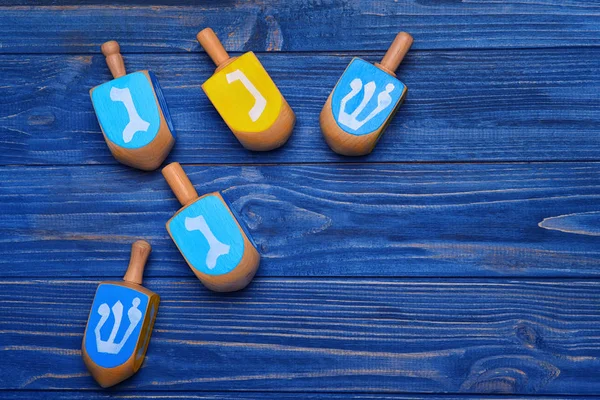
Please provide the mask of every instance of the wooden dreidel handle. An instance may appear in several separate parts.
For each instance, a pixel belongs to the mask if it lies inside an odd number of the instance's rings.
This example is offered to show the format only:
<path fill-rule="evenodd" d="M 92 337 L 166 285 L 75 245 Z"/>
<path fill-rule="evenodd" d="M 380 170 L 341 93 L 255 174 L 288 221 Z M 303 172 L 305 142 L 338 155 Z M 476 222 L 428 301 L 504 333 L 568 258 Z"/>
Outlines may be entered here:
<path fill-rule="evenodd" d="M 396 70 L 413 43 L 413 39 L 411 35 L 405 32 L 399 32 L 393 42 L 380 62 L 373 65 L 359 58 L 354 58 L 346 69 L 331 93 L 320 114 L 320 124 L 323 135 L 327 143 L 336 153 L 348 156 L 362 156 L 370 153 L 385 130 L 405 98 L 407 91 L 406 85 L 396 79 Z"/>
<path fill-rule="evenodd" d="M 143 240 L 138 240 L 132 244 L 130 260 L 128 268 L 123 280 L 129 282 L 136 284 L 141 285 L 143 281 L 143 274 L 147 260 L 151 251 L 151 245 L 147 242 Z"/>
<path fill-rule="evenodd" d="M 101 52 L 105 55 L 107 64 L 112 74 L 115 79 L 126 75 L 126 71 L 123 58 L 120 52 L 120 46 L 117 41 L 112 40 L 104 43 L 101 47 Z"/>
<path fill-rule="evenodd" d="M 399 32 L 393 42 L 385 54 L 380 63 L 376 63 L 375 66 L 376 66 L 394 77 L 396 76 L 395 72 L 397 69 L 412 45 L 413 41 L 413 37 L 409 34 L 405 32 Z"/>
<path fill-rule="evenodd" d="M 255 151 L 268 151 L 282 146 L 289 138 L 295 124 L 295 114 L 277 87 L 253 52 L 249 52 L 237 57 L 230 57 L 215 33 L 211 28 L 205 28 L 197 34 L 197 39 L 213 61 L 217 67 L 213 76 L 202 85 L 204 91 L 228 126 L 243 146 L 247 149 Z"/>
<path fill-rule="evenodd" d="M 175 162 L 168 165 L 162 169 L 162 173 L 165 179 L 182 206 L 186 206 L 198 199 L 198 194 L 191 182 L 179 163 Z"/>
<path fill-rule="evenodd" d="M 235 56 L 232 60 L 213 30 L 209 27 L 208 27 L 197 33 L 196 37 L 198 41 L 215 64 L 217 67 L 217 71 L 225 67 L 226 65 L 235 60 Z"/>
<path fill-rule="evenodd" d="M 98 286 L 84 335 L 82 346 L 82 356 L 86 366 L 96 381 L 103 387 L 112 386 L 128 378 L 137 372 L 141 366 L 149 343 L 160 300 L 157 294 L 141 286 L 145 265 L 151 250 L 150 244 L 142 239 L 132 244 L 129 266 L 122 282 L 104 281 Z"/>
<path fill-rule="evenodd" d="M 167 182 L 183 207 L 166 223 L 166 228 L 177 247 L 194 273 L 206 287 L 214 291 L 225 292 L 240 290 L 249 284 L 258 269 L 260 256 L 249 234 L 220 193 L 214 192 L 199 197 L 192 184 L 180 165 L 175 162 L 163 168 L 162 172 Z"/>

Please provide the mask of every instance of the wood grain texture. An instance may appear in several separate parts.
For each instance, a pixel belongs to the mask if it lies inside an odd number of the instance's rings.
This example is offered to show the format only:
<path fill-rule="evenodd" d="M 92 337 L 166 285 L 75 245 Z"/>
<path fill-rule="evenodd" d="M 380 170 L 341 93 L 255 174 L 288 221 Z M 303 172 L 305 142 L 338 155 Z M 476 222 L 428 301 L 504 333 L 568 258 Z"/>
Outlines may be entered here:
<path fill-rule="evenodd" d="M 407 99 L 371 155 L 356 159 L 339 156 L 332 152 L 323 139 L 319 127 L 319 113 L 330 92 L 353 56 L 360 56 L 371 62 L 379 61 L 383 53 L 306 55 L 300 54 L 261 54 L 260 59 L 297 115 L 297 123 L 292 136 L 286 145 L 275 151 L 259 154 L 244 150 L 229 130 L 199 86 L 213 73 L 212 63 L 206 54 L 174 55 L 127 55 L 128 70 L 147 68 L 154 71 L 163 89 L 179 137 L 168 160 L 186 163 L 282 163 L 347 161 L 402 161 L 599 160 L 598 127 L 600 123 L 600 109 L 597 105 L 597 95 L 600 90 L 600 49 L 580 49 L 410 52 L 400 67 L 398 76 L 409 88 Z M 88 89 L 111 78 L 102 54 L 94 56 L 0 56 L 5 86 L 0 97 L 0 164 L 116 164 L 105 144 L 87 93 Z"/>
<path fill-rule="evenodd" d="M 600 393 L 600 190 L 599 25 L 600 2 L 584 0 L 399 0 L 263 0 L 253 3 L 234 0 L 174 1 L 117 0 L 110 5 L 100 0 L 7 0 L 0 7 L 0 285 L 0 399 L 274 399 L 590 399 Z M 249 228 L 263 256 L 259 277 L 244 291 L 227 295 L 211 293 L 196 280 L 168 236 L 163 224 L 179 206 L 160 174 L 139 172 L 116 164 L 105 145 L 86 92 L 111 78 L 98 46 L 110 38 L 120 40 L 129 70 L 153 69 L 162 85 L 179 138 L 169 160 L 185 163 L 200 194 L 221 190 Z M 128 258 L 127 243 L 142 237 L 154 245 L 145 284 L 164 298 L 145 365 L 134 378 L 108 392 L 99 391 L 81 360 L 80 344 L 95 288 L 100 281 L 121 277 Z M 406 101 L 373 154 L 353 160 L 333 154 L 320 136 L 318 112 L 352 56 L 378 62 L 399 29 L 413 33 L 416 43 L 397 73 L 410 90 Z M 254 50 L 299 118 L 291 140 L 278 150 L 258 155 L 244 150 L 227 128 L 199 87 L 213 72 L 210 60 L 195 40 L 196 31 L 210 24 L 234 56 Z"/>
<path fill-rule="evenodd" d="M 200 195 L 221 190 L 255 241 L 262 258 L 258 276 L 579 276 L 596 277 L 600 275 L 599 218 L 586 218 L 587 227 L 573 232 L 548 228 L 548 218 L 562 216 L 562 226 L 580 224 L 577 215 L 595 215 L 600 209 L 600 163 L 544 163 L 540 164 L 360 164 L 285 166 L 186 166 L 186 171 Z M 165 230 L 164 224 L 180 206 L 161 174 L 143 172 L 121 167 L 87 166 L 83 167 L 21 167 L 17 175 L 11 167 L 0 168 L 0 230 L 5 233 L 0 241 L 0 275 L 6 277 L 32 276 L 57 278 L 63 276 L 121 277 L 129 256 L 128 244 L 139 238 L 147 239 L 155 249 L 146 270 L 146 276 L 193 276 Z"/>
<path fill-rule="evenodd" d="M 147 286 L 163 298 L 144 366 L 135 376 L 117 387 L 121 390 L 242 390 L 328 392 L 413 392 L 549 394 L 597 393 L 600 388 L 599 372 L 600 348 L 597 338 L 600 333 L 600 283 L 596 281 L 421 280 L 315 279 L 257 279 L 244 291 L 225 295 L 208 292 L 194 279 L 146 279 Z M 6 389 L 90 389 L 96 385 L 83 369 L 79 357 L 79 346 L 87 313 L 97 282 L 76 280 L 13 279 L 0 281 L 0 362 L 3 372 L 0 376 L 0 385 Z"/>
<path fill-rule="evenodd" d="M 67 6 L 42 6 L 2 7 L 2 21 L 0 31 L 1 53 L 82 53 L 94 53 L 105 40 L 114 39 L 121 43 L 123 52 L 186 52 L 199 50 L 195 38 L 198 30 L 210 25 L 223 40 L 226 51 L 271 51 L 386 50 L 400 29 L 415 36 L 415 49 L 542 47 L 569 46 L 597 46 L 600 29 L 597 20 L 600 4 L 586 0 L 549 0 L 542 2 L 531 0 L 510 0 L 499 2 L 473 0 L 469 2 L 425 0 L 385 1 L 333 0 L 327 1 L 275 0 L 254 3 L 232 1 L 188 2 L 189 6 L 161 6 L 147 7 L 127 5 Z"/>
<path fill-rule="evenodd" d="M 139 390 L 116 393 L 114 391 L 96 392 L 89 390 L 80 392 L 55 390 L 41 391 L 17 391 L 8 390 L 0 392 L 0 398 L 9 400 L 22 399 L 24 395 L 32 395 L 38 400 L 88 400 L 111 399 L 129 399 L 140 400 L 144 399 L 161 400 L 248 400 L 262 400 L 266 399 L 289 400 L 295 400 L 299 398 L 306 400 L 323 399 L 328 400 L 460 400 L 465 399 L 470 400 L 475 399 L 480 400 L 484 398 L 488 400 L 506 400 L 506 396 L 498 395 L 474 395 L 462 394 L 458 395 L 412 394 L 372 394 L 350 393 L 337 394 L 333 393 L 309 393 L 305 392 L 297 393 L 267 392 L 224 392 L 176 391 L 170 390 L 162 391 L 143 391 Z M 512 395 L 510 400 L 537 400 L 542 399 L 547 400 L 548 396 L 520 396 Z M 553 395 L 552 400 L 583 400 L 587 397 L 577 396 Z"/>

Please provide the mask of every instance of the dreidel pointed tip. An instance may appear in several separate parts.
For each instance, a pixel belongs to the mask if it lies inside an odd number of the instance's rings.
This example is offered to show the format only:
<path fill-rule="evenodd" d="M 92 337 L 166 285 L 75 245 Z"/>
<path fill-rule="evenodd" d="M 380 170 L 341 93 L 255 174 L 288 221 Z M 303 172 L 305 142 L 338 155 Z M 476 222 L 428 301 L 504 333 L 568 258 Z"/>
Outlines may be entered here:
<path fill-rule="evenodd" d="M 131 255 L 129 265 L 126 273 L 123 279 L 125 281 L 141 285 L 143 280 L 144 269 L 149 255 L 151 251 L 151 246 L 146 240 L 138 240 L 132 244 Z"/>
<path fill-rule="evenodd" d="M 190 180 L 178 162 L 173 162 L 162 169 L 162 173 L 164 177 L 179 201 L 184 206 L 188 205 L 198 198 L 198 195 Z"/>
<path fill-rule="evenodd" d="M 117 41 L 112 40 L 108 41 L 101 45 L 101 52 L 105 55 L 107 64 L 112 74 L 115 79 L 122 76 L 126 75 L 126 71 L 123 58 L 120 52 L 120 46 Z"/>
<path fill-rule="evenodd" d="M 408 32 L 399 32 L 379 64 L 380 67 L 394 75 L 396 70 L 409 50 L 413 43 L 413 38 Z"/>
<path fill-rule="evenodd" d="M 209 27 L 202 30 L 198 33 L 196 37 L 198 41 L 213 61 L 218 67 L 230 59 L 228 54 L 220 41 L 213 30 Z"/>

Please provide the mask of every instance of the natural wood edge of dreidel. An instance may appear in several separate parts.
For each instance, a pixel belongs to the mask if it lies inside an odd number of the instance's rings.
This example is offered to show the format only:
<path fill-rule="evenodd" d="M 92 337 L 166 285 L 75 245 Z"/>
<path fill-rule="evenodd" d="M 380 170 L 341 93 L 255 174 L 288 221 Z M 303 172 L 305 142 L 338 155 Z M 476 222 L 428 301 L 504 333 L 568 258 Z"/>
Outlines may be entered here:
<path fill-rule="evenodd" d="M 169 128 L 160 105 L 156 94 L 153 87 L 153 92 L 159 112 L 160 124 L 160 128 L 154 139 L 149 143 L 141 148 L 133 149 L 129 149 L 119 146 L 108 139 L 101 126 L 100 127 L 106 142 L 113 156 L 122 164 L 145 171 L 152 171 L 158 168 L 167 157 L 175 143 L 175 139 Z M 144 70 L 139 72 L 145 73 L 147 79 L 151 80 L 147 70 Z M 90 97 L 92 93 L 96 88 L 90 89 Z"/>
<path fill-rule="evenodd" d="M 142 288 L 153 294 L 149 296 L 149 300 L 147 308 L 147 312 L 149 312 L 154 304 L 156 308 L 152 318 L 145 318 L 146 325 L 142 325 L 139 338 L 143 342 L 137 341 L 134 356 L 134 373 L 136 373 L 141 367 L 145 359 L 153 331 L 161 299 L 159 295 L 142 287 Z M 144 346 L 143 351 L 140 355 L 140 357 L 137 356 L 140 350 L 139 346 Z M 148 334 L 144 336 L 144 332 L 148 332 Z"/>
<path fill-rule="evenodd" d="M 220 275 L 212 275 L 206 274 L 194 268 L 185 256 L 175 241 L 173 241 L 184 258 L 186 262 L 192 271 L 202 283 L 204 286 L 213 291 L 220 292 L 231 292 L 240 290 L 244 288 L 251 282 L 257 271 L 260 263 L 260 255 L 249 239 L 239 222 L 219 192 L 208 193 L 197 198 L 194 202 L 208 196 L 217 196 L 226 207 L 236 224 L 243 237 L 244 243 L 244 251 L 241 259 L 237 266 L 228 273 Z M 188 206 L 184 206 L 167 221 L 166 228 L 171 238 L 170 222 L 181 212 Z"/>
<path fill-rule="evenodd" d="M 296 120 L 295 114 L 283 96 L 281 96 L 282 102 L 280 112 L 277 118 L 269 128 L 261 132 L 244 132 L 231 129 L 244 148 L 254 151 L 269 151 L 280 147 L 285 144 L 290 137 L 294 128 Z"/>
<path fill-rule="evenodd" d="M 97 365 L 90 358 L 85 348 L 86 335 L 84 335 L 82 350 L 82 356 L 85 364 L 88 370 L 94 379 L 101 387 L 106 388 L 113 386 L 129 378 L 135 374 L 134 365 L 135 351 L 125 363 L 113 368 L 104 368 Z"/>
<path fill-rule="evenodd" d="M 348 156 L 362 156 L 371 153 L 374 148 L 403 102 L 407 93 L 407 89 L 405 89 L 397 105 L 381 127 L 377 130 L 367 134 L 361 135 L 353 135 L 346 132 L 338 126 L 333 115 L 331 104 L 332 100 L 333 92 L 331 93 L 320 114 L 320 123 L 321 131 L 326 142 L 333 151 L 341 155 Z"/>
<path fill-rule="evenodd" d="M 333 92 L 332 91 L 320 114 L 320 124 L 321 130 L 326 142 L 333 151 L 339 154 L 347 156 L 360 156 L 369 154 L 374 148 L 381 132 L 385 125 L 376 131 L 368 134 L 358 136 L 350 134 L 346 132 L 338 126 L 333 115 L 331 104 Z"/>
<path fill-rule="evenodd" d="M 87 328 L 82 341 L 82 357 L 85 365 L 92 376 L 101 387 L 105 388 L 113 386 L 131 377 L 138 371 L 142 364 L 141 362 L 136 363 L 135 357 L 142 338 L 138 336 L 134 350 L 131 356 L 122 364 L 112 368 L 104 368 L 94 363 L 89 356 L 85 347 L 87 332 Z M 115 281 L 104 281 L 101 285 L 107 284 L 127 287 L 131 288 L 148 296 L 148 306 L 152 305 L 152 301 L 160 302 L 160 296 L 140 285 L 124 281 L 117 282 Z M 94 311 L 90 309 L 90 315 Z M 143 327 L 140 332 L 143 332 Z"/>

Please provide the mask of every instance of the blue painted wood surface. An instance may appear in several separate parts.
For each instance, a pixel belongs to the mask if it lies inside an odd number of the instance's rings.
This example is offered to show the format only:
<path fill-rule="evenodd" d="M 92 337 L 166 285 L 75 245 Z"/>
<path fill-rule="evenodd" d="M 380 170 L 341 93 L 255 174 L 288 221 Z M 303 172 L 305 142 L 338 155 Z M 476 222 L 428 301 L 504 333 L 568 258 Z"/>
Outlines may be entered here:
<path fill-rule="evenodd" d="M 357 158 L 342 157 L 332 152 L 322 138 L 319 127 L 319 114 L 330 92 L 353 57 L 359 56 L 370 62 L 379 62 L 384 52 L 362 53 L 264 53 L 259 55 L 261 61 L 297 115 L 297 123 L 291 138 L 282 148 L 266 153 L 249 152 L 239 144 L 201 89 L 201 84 L 214 73 L 214 63 L 201 51 L 188 54 L 128 54 L 123 46 L 127 69 L 133 71 L 148 68 L 154 72 L 161 84 L 178 136 L 168 160 L 184 163 L 258 163 L 446 161 L 600 161 L 600 142 L 598 135 L 600 112 L 597 101 L 600 90 L 600 48 L 571 48 L 549 49 L 410 51 L 398 70 L 398 78 L 410 88 L 406 100 L 371 155 Z M 117 164 L 106 147 L 88 95 L 89 89 L 112 78 L 101 53 L 90 55 L 0 55 L 4 82 L 0 101 L 0 165 L 27 164 L 55 165 L 90 164 Z"/>
<path fill-rule="evenodd" d="M 98 47 L 110 37 L 138 52 L 187 52 L 200 49 L 195 37 L 199 26 L 211 25 L 229 51 L 310 51 L 385 50 L 400 29 L 415 35 L 414 49 L 515 48 L 574 46 L 597 46 L 600 33 L 597 18 L 600 6 L 596 1 L 584 0 L 508 0 L 500 2 L 473 0 L 465 4 L 455 0 L 413 0 L 391 1 L 337 0 L 306 1 L 272 0 L 257 2 L 211 0 L 201 2 L 186 0 L 177 3 L 185 6 L 148 7 L 143 0 L 131 2 L 120 0 L 121 6 L 107 7 L 102 0 L 52 0 L 53 7 L 42 0 L 9 0 L 5 3 L 45 5 L 40 7 L 18 7 L 3 9 L 3 23 L 0 30 L 1 53 L 82 53 L 97 54 Z M 97 4 L 77 6 L 85 2 Z M 157 0 L 156 4 L 169 2 Z"/>
<path fill-rule="evenodd" d="M 600 250 L 598 232 L 600 228 L 600 163 L 546 163 L 510 164 L 335 164 L 287 166 L 184 166 L 199 195 L 221 190 L 256 243 L 262 257 L 258 276 L 367 277 L 399 276 L 599 277 Z M 17 277 L 32 274 L 37 277 L 74 276 L 99 277 L 121 275 L 129 259 L 130 245 L 137 237 L 151 241 L 154 250 L 145 276 L 193 276 L 166 231 L 165 223 L 181 207 L 160 172 L 148 173 L 120 166 L 26 167 L 0 167 L 1 230 L 8 233 L 0 243 L 0 277 Z"/>
<path fill-rule="evenodd" d="M 600 4 L 586 0 L 458 1 L 408 0 L 394 2 L 349 0 L 330 1 L 196 2 L 163 0 L 155 6 L 119 1 L 113 7 L 96 0 L 44 2 L 12 0 L 0 6 L 0 356 L 0 398 L 79 399 L 126 398 L 272 399 L 409 399 L 508 398 L 497 393 L 556 399 L 600 395 L 600 63 Z M 181 161 L 200 194 L 221 190 L 256 242 L 262 257 L 257 279 L 240 294 L 211 293 L 197 281 L 163 227 L 179 205 L 159 172 L 145 173 L 117 164 L 106 148 L 88 96 L 89 89 L 111 78 L 98 46 L 109 38 L 120 40 L 128 71 L 151 69 L 160 81 L 179 136 L 169 161 Z M 94 291 L 100 281 L 120 278 L 127 264 L 132 240 L 146 238 L 154 245 L 143 284 L 163 297 L 145 364 L 135 377 L 108 391 L 100 391 L 82 364 L 80 347 Z M 353 56 L 377 62 L 399 29 L 415 35 L 415 45 L 397 72 L 409 89 L 407 99 L 371 156 L 350 159 L 333 154 L 322 139 L 317 120 L 323 103 Z M 282 149 L 266 153 L 249 153 L 239 145 L 199 87 L 215 70 L 194 34 L 209 23 L 234 55 L 254 50 L 299 118 L 292 138 Z"/>
<path fill-rule="evenodd" d="M 527 393 L 549 394 L 568 393 L 592 394 L 600 391 L 598 376 L 600 346 L 597 336 L 600 319 L 600 282 L 585 280 L 374 279 L 341 277 L 337 278 L 256 278 L 246 290 L 226 295 L 208 291 L 195 279 L 165 278 L 145 280 L 144 285 L 161 295 L 161 303 L 145 364 L 135 376 L 116 387 L 117 391 L 153 390 L 342 392 Z M 82 333 L 97 282 L 89 279 L 0 279 L 0 310 L 5 316 L 0 322 L 3 340 L 2 363 L 7 366 L 0 377 L 0 384 L 7 389 L 43 390 L 53 388 L 84 390 L 97 388 L 85 369 L 79 353 Z"/>

